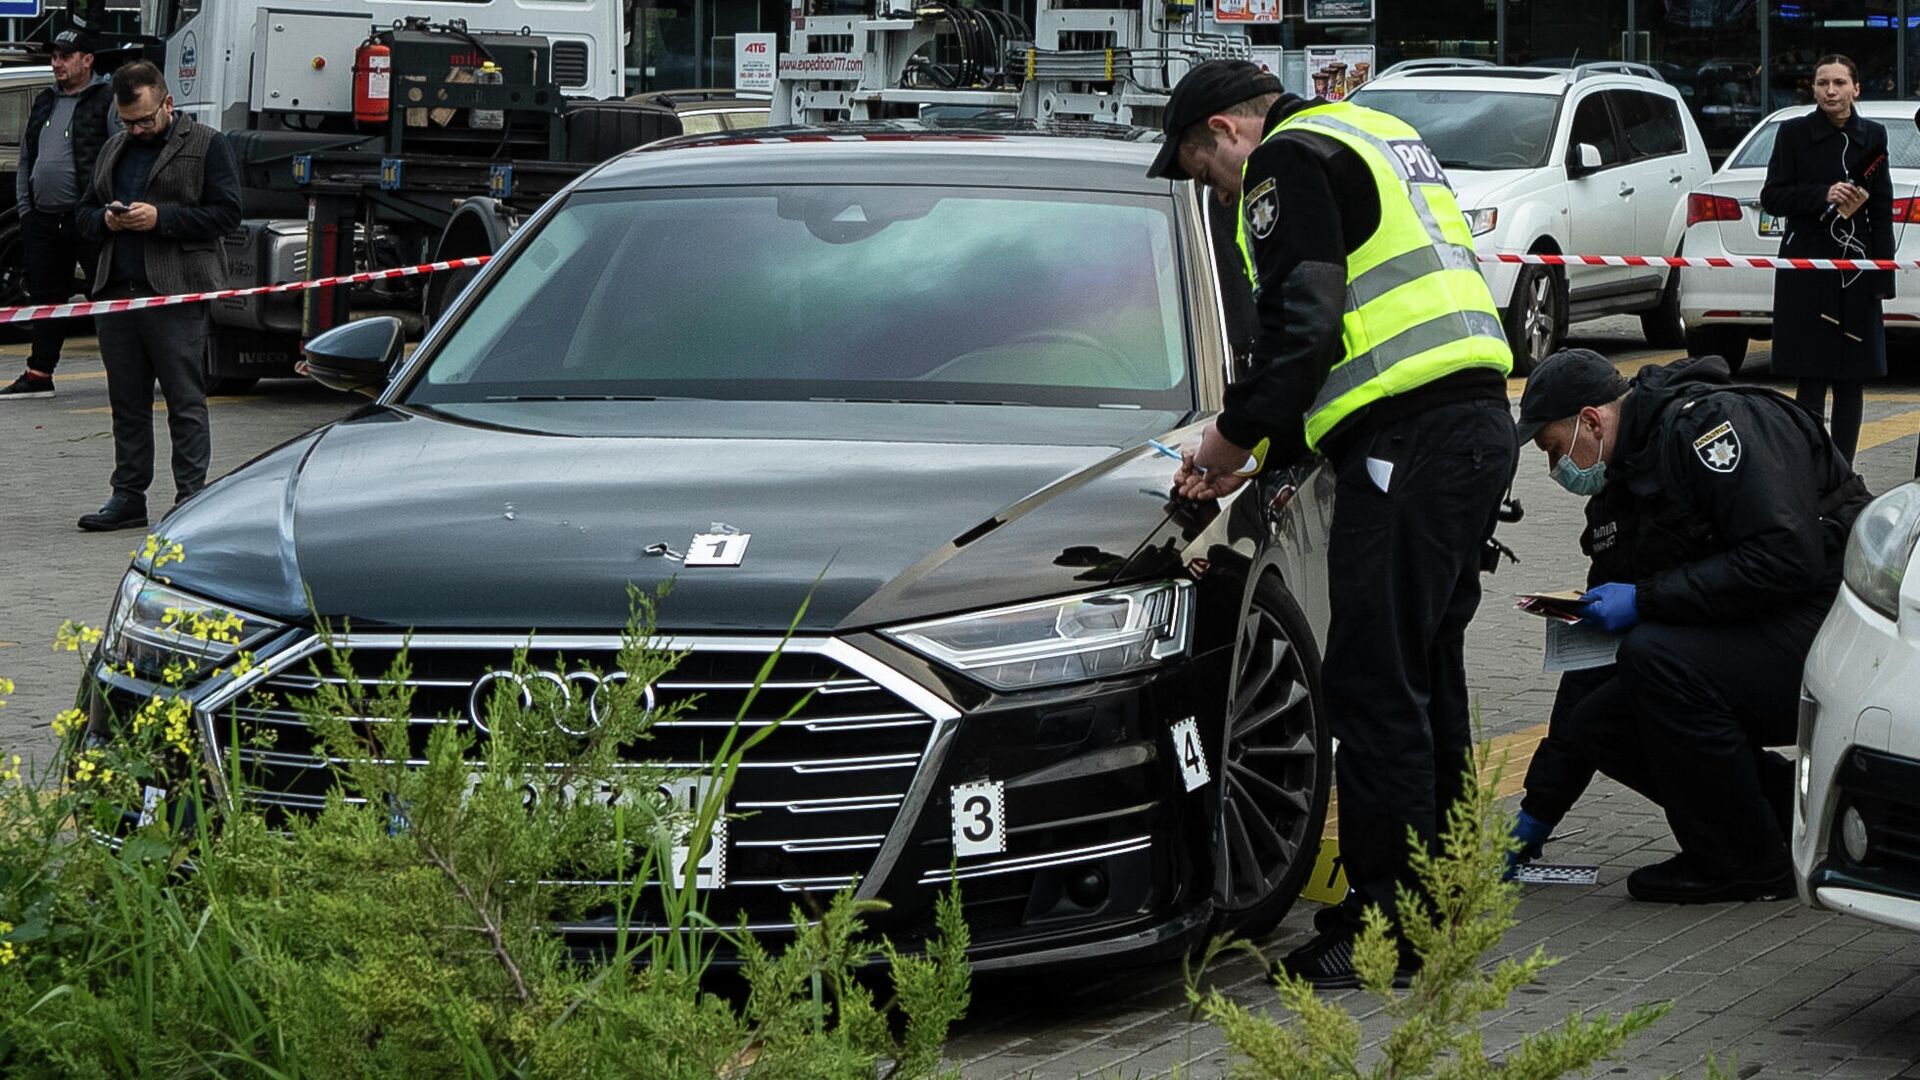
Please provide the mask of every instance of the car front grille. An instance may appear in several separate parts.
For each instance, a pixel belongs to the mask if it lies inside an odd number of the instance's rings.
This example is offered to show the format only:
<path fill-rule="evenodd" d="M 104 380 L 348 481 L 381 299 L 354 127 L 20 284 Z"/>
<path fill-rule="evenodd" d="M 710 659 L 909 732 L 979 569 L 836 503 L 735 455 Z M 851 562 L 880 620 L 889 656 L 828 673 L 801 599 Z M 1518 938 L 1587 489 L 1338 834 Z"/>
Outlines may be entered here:
<path fill-rule="evenodd" d="M 748 729 L 778 720 L 810 693 L 812 699 L 745 758 L 726 808 L 730 815 L 724 881 L 708 911 L 724 925 L 746 915 L 754 925 L 788 925 L 792 906 L 823 909 L 829 894 L 867 876 L 888 843 L 938 724 L 958 714 L 943 702 L 852 647 L 831 639 L 787 642 L 745 716 Z M 326 682 L 343 683 L 317 638 L 274 658 L 269 673 L 207 699 L 200 722 L 222 776 L 241 776 L 241 787 L 230 795 L 265 812 L 269 819 L 320 809 L 335 781 L 330 762 L 294 704 Z M 492 672 L 511 671 L 516 648 L 525 647 L 532 669 L 562 674 L 617 668 L 618 638 L 415 635 L 355 635 L 335 638 L 350 653 L 354 675 L 369 685 L 383 676 L 404 646 L 411 669 L 410 764 L 423 762 L 429 734 L 439 725 L 471 726 L 475 684 Z M 659 707 L 686 701 L 686 711 L 655 723 L 634 752 L 649 768 L 700 769 L 707 765 L 745 704 L 761 667 L 781 643 L 770 639 L 702 639 L 670 643 L 686 657 L 652 687 Z"/>
<path fill-rule="evenodd" d="M 1871 878 L 1878 877 L 1910 889 L 1920 889 L 1920 762 L 1857 746 L 1850 750 L 1839 772 L 1840 812 L 1835 815 L 1830 851 L 1834 857 L 1843 860 L 1851 873 Z M 1840 823 L 1848 807 L 1859 812 L 1866 828 L 1869 848 L 1865 862 L 1856 862 L 1848 856 L 1840 832 Z"/>

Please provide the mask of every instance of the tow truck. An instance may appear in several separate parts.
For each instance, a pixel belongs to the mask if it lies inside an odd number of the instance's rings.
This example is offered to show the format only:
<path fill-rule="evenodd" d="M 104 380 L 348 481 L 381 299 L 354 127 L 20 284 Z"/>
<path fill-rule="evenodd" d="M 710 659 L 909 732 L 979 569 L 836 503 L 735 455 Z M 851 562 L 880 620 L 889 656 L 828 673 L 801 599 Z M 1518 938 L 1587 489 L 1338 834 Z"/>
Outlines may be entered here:
<path fill-rule="evenodd" d="M 178 109 L 226 133 L 242 166 L 244 222 L 225 242 L 233 288 L 491 254 L 526 216 L 581 172 L 622 151 L 681 131 L 671 108 L 624 101 L 622 5 L 615 0 L 557 4 L 540 0 L 496 0 L 486 5 L 408 0 L 140 0 L 134 12 L 121 0 L 69 0 L 63 17 L 120 47 L 115 58 L 136 54 L 160 64 Z M 214 302 L 207 364 L 211 387 L 233 393 L 263 376 L 292 374 L 302 340 L 356 317 L 397 314 L 416 332 L 438 315 L 471 275 L 454 272 L 346 287 Z"/>

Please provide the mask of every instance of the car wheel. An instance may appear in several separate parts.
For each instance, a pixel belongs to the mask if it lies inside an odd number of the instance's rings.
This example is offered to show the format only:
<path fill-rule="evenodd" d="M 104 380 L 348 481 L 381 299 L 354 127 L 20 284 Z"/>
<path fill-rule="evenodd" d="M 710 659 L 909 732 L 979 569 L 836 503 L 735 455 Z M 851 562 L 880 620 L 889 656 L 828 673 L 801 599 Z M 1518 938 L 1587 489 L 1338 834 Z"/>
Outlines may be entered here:
<path fill-rule="evenodd" d="M 1698 329 L 1689 329 L 1685 335 L 1685 347 L 1690 356 L 1719 355 L 1726 361 L 1731 372 L 1736 374 L 1740 372 L 1748 351 L 1750 340 L 1745 330 L 1739 327 L 1711 326 Z"/>
<path fill-rule="evenodd" d="M 24 247 L 21 228 L 17 220 L 10 220 L 4 227 L 0 227 L 0 306 L 19 306 L 29 303 L 24 260 Z M 23 340 L 28 336 L 24 326 L 10 326 L 5 329 L 4 336 L 6 340 Z"/>
<path fill-rule="evenodd" d="M 1319 706 L 1319 658 L 1315 642 L 1296 603 L 1275 578 L 1262 579 L 1241 625 L 1227 717 L 1215 851 L 1215 931 L 1251 937 L 1266 933 L 1285 915 L 1311 872 L 1325 821 L 1331 776 L 1331 756 L 1324 712 Z"/>
<path fill-rule="evenodd" d="M 1516 279 L 1513 296 L 1506 317 L 1506 328 L 1514 363 L 1514 374 L 1524 376 L 1558 348 L 1562 321 L 1561 291 L 1558 278 L 1549 267 L 1525 265 Z"/>
<path fill-rule="evenodd" d="M 1644 337 L 1648 345 L 1659 348 L 1679 348 L 1684 346 L 1686 335 L 1685 326 L 1680 314 L 1679 283 L 1681 270 L 1675 267 L 1670 272 L 1658 306 L 1640 314 L 1640 322 Z"/>

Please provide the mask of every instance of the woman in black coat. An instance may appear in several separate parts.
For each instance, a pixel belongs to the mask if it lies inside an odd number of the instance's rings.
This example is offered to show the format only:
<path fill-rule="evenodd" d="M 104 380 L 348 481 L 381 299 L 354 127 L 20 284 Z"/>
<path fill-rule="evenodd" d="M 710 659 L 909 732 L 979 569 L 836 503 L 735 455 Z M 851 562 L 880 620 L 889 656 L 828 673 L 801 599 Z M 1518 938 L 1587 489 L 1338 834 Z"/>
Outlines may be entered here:
<path fill-rule="evenodd" d="M 1858 116 L 1852 105 L 1859 95 L 1857 66 L 1848 58 L 1832 54 L 1817 61 L 1814 81 L 1815 111 L 1781 123 L 1760 198 L 1764 211 L 1785 220 L 1786 234 L 1779 253 L 1784 257 L 1892 259 L 1895 247 L 1887 131 L 1882 125 Z M 1781 270 L 1775 276 L 1773 373 L 1798 379 L 1799 403 L 1823 417 L 1829 385 L 1833 393 L 1831 436 L 1850 462 L 1856 449 L 1863 408 L 1863 380 L 1886 376 L 1887 366 L 1881 301 L 1893 295 L 1893 273 L 1885 271 L 1860 272 Z"/>

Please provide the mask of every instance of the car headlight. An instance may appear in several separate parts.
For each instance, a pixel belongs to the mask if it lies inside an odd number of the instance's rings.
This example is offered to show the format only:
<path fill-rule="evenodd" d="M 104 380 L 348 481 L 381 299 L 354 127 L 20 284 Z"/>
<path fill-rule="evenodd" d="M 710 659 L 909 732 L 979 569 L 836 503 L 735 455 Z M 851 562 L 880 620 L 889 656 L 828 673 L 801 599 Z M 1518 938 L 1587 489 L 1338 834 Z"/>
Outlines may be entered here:
<path fill-rule="evenodd" d="M 1859 515 L 1852 528 L 1844 556 L 1843 577 L 1846 586 L 1869 607 L 1890 619 L 1898 619 L 1898 601 L 1902 581 L 1920 535 L 1920 484 L 1909 483 L 1893 489 L 1872 501 Z"/>
<path fill-rule="evenodd" d="M 1483 208 L 1466 211 L 1466 215 L 1472 236 L 1479 236 L 1493 231 L 1497 225 L 1498 215 L 1497 208 Z"/>
<path fill-rule="evenodd" d="M 100 647 L 100 658 L 109 665 L 151 680 L 161 680 L 172 666 L 188 682 L 197 681 L 236 657 L 239 652 L 285 626 L 280 622 L 191 595 L 151 579 L 134 569 L 123 578 Z"/>
<path fill-rule="evenodd" d="M 904 626 L 884 633 L 907 647 L 999 690 L 1021 690 L 1140 671 L 1187 652 L 1190 629 L 1191 583 L 1160 582 L 1014 606 Z"/>

